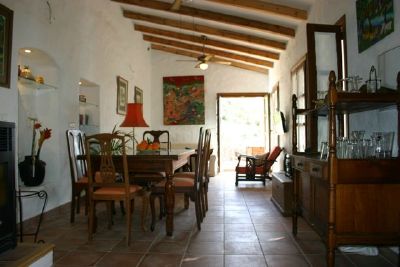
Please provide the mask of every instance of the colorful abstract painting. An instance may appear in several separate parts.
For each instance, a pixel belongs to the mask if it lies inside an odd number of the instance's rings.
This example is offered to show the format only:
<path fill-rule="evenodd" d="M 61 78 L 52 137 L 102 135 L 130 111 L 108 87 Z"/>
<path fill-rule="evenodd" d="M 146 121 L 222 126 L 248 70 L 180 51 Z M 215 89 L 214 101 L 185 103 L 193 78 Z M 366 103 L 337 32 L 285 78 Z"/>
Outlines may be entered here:
<path fill-rule="evenodd" d="M 358 49 L 360 53 L 379 41 L 394 31 L 394 17 L 393 0 L 357 0 L 356 3 L 357 16 L 358 38 Z"/>
<path fill-rule="evenodd" d="M 204 124 L 205 122 L 204 109 L 205 111 L 204 102 L 204 76 L 177 76 L 173 77 L 163 77 L 164 119 L 164 125 L 195 125 Z"/>

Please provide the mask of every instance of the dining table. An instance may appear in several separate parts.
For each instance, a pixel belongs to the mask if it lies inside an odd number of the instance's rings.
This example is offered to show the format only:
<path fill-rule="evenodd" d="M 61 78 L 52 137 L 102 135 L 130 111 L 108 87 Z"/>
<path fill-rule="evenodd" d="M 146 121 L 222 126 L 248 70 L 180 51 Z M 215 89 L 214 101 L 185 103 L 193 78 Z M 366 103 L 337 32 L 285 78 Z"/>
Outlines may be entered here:
<path fill-rule="evenodd" d="M 149 173 L 161 172 L 165 174 L 167 180 L 165 184 L 165 196 L 166 218 L 166 232 L 169 237 L 173 235 L 174 222 L 175 190 L 173 179 L 174 172 L 188 163 L 189 157 L 197 152 L 193 149 L 171 149 L 169 150 L 163 150 L 151 151 L 153 150 L 127 152 L 128 171 L 132 174 L 138 173 L 142 174 Z M 116 163 L 118 162 L 115 167 L 117 172 L 122 166 L 122 160 L 118 160 L 118 158 L 122 158 L 119 154 L 112 157 L 116 159 Z M 91 157 L 92 160 L 98 157 Z"/>

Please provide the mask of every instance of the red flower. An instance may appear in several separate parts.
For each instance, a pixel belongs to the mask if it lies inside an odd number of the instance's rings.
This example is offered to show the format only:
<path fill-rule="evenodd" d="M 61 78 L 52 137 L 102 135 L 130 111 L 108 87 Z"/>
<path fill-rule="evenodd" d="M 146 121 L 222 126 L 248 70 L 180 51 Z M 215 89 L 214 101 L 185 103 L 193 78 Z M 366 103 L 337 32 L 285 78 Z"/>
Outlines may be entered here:
<path fill-rule="evenodd" d="M 51 129 L 45 128 L 42 130 L 40 130 L 42 126 L 42 125 L 37 119 L 33 118 L 30 119 L 33 121 L 33 130 L 32 147 L 32 151 L 31 153 L 32 157 L 35 156 L 36 140 L 36 131 L 39 130 L 39 134 L 40 134 L 38 141 L 38 148 L 36 154 L 36 158 L 39 158 L 40 152 L 44 141 L 51 138 Z"/>

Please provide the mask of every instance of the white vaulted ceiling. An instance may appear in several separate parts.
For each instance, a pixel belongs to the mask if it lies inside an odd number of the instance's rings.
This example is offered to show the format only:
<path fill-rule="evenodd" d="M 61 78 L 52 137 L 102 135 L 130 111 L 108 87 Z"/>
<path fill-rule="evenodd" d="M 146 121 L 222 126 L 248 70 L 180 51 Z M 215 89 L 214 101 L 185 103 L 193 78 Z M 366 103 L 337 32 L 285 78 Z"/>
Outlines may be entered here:
<path fill-rule="evenodd" d="M 133 22 L 132 31 L 136 30 L 143 33 L 143 39 L 151 44 L 152 49 L 193 58 L 202 61 L 207 55 L 207 60 L 214 63 L 223 63 L 240 68 L 263 73 L 268 73 L 268 69 L 273 68 L 275 62 L 279 60 L 280 53 L 285 50 L 288 42 L 295 37 L 298 25 L 307 20 L 308 12 L 314 0 L 289 0 L 277 1 L 271 0 L 265 1 L 259 0 L 129 0 L 110 0 L 121 5 L 121 15 Z M 181 2 L 177 10 L 171 9 L 175 2 Z"/>

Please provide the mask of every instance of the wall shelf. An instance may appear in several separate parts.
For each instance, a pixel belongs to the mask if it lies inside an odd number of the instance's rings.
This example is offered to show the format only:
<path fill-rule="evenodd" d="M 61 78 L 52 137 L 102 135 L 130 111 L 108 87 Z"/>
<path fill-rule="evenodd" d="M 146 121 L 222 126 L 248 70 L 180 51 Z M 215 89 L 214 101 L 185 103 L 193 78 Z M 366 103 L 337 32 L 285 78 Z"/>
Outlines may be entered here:
<path fill-rule="evenodd" d="M 58 88 L 54 86 L 53 85 L 37 83 L 36 81 L 32 80 L 22 77 L 18 77 L 18 82 L 23 85 L 27 87 L 32 89 L 43 90 L 55 90 Z"/>

